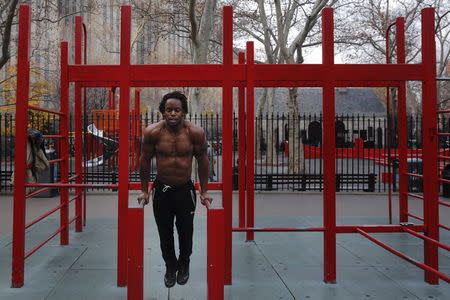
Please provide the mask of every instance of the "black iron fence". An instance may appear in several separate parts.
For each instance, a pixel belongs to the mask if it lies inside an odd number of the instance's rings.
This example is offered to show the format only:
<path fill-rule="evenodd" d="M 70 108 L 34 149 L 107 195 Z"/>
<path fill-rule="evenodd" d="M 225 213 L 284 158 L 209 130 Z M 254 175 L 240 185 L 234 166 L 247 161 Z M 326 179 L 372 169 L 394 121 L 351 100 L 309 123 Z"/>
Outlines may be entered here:
<path fill-rule="evenodd" d="M 322 134 L 322 115 L 301 115 L 278 114 L 274 115 L 260 115 L 255 118 L 255 190 L 298 190 L 302 191 L 323 190 Z M 395 117 L 391 122 L 391 129 L 388 133 L 388 122 L 385 116 L 349 115 L 336 115 L 336 153 L 337 191 L 348 191 L 386 192 L 389 179 L 396 176 L 388 176 L 394 165 L 398 138 Z M 84 129 L 82 147 L 84 179 L 88 183 L 117 183 L 118 162 L 117 158 L 119 129 L 117 113 L 112 111 L 96 111 L 81 121 Z M 204 127 L 208 144 L 208 156 L 210 160 L 210 181 L 222 181 L 221 174 L 222 158 L 221 115 L 188 115 L 188 120 Z M 11 191 L 10 177 L 13 170 L 14 152 L 14 116 L 9 114 L 0 114 L 0 152 L 1 164 L 0 191 Z M 161 120 L 160 113 L 145 113 L 138 116 L 132 114 L 130 118 L 130 181 L 139 181 L 139 173 L 140 137 L 142 128 Z M 421 117 L 409 115 L 408 120 L 408 146 L 418 159 L 421 146 Z M 54 117 L 34 115 L 30 124 L 47 134 L 55 134 L 59 120 Z M 233 182 L 237 187 L 238 177 L 238 147 L 245 147 L 245 142 L 238 139 L 238 117 L 234 114 L 233 163 Z M 69 136 L 70 172 L 74 173 L 75 136 L 74 131 L 74 120 L 72 115 L 70 119 L 71 129 Z M 439 123 L 440 130 L 450 132 L 449 118 L 440 118 Z M 57 149 L 54 155 L 58 156 L 58 142 L 47 138 L 45 147 Z M 449 148 L 449 137 L 440 137 L 440 148 Z M 156 173 L 154 161 L 151 167 L 152 176 Z M 58 175 L 56 171 L 51 180 L 58 180 Z M 397 182 L 393 180 L 394 188 Z"/>

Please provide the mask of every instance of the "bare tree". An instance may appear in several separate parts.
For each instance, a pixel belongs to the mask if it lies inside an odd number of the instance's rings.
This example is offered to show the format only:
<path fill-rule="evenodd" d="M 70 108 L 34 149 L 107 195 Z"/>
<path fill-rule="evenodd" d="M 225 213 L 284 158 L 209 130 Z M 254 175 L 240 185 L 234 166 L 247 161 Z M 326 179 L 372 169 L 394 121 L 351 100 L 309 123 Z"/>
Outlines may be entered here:
<path fill-rule="evenodd" d="M 0 27 L 1 43 L 0 66 L 0 70 L 2 69 L 11 57 L 10 51 L 11 35 L 14 20 L 17 13 L 17 8 L 19 1 L 17 0 L 5 0 L 0 6 Z"/>

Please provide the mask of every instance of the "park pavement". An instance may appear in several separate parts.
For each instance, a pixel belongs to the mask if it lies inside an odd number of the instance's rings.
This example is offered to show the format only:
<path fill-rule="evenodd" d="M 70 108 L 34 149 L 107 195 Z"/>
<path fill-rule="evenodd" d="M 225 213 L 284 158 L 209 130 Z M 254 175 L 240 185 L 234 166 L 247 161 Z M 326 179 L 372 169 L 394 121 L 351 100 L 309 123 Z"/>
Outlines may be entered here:
<path fill-rule="evenodd" d="M 438 299 L 449 299 L 450 285 L 442 281 L 436 286 L 424 283 L 422 270 L 402 260 L 357 234 L 340 234 L 337 238 L 337 284 L 327 284 L 323 282 L 323 233 L 272 232 L 255 234 L 255 241 L 245 242 L 245 233 L 233 233 L 233 284 L 225 287 L 225 299 Z M 117 193 L 90 192 L 88 196 L 86 227 L 78 234 L 71 228 L 69 246 L 60 246 L 58 236 L 25 261 L 25 286 L 19 289 L 10 289 L 11 275 L 11 229 L 12 195 L 0 195 L 0 299 L 126 299 L 126 288 L 116 287 L 117 211 Z M 145 299 L 206 299 L 206 210 L 198 204 L 195 219 L 194 250 L 191 260 L 191 277 L 187 285 L 166 289 L 163 282 L 164 268 L 159 247 L 159 242 L 151 207 L 145 209 L 144 271 L 145 275 Z M 309 227 L 322 225 L 322 195 L 318 193 L 272 193 L 256 193 L 255 210 L 257 227 Z M 343 194 L 337 194 L 337 224 L 387 224 L 387 196 L 383 194 Z M 399 251 L 403 252 L 419 261 L 423 261 L 423 241 L 405 233 L 372 234 Z M 48 236 L 57 228 L 58 222 L 57 214 L 26 230 L 26 248 L 30 249 Z M 28 199 L 27 220 L 31 220 L 57 204 L 59 197 L 47 198 Z M 442 249 L 439 254 L 441 272 L 450 275 L 450 254 Z M 410 199 L 409 205 L 412 213 L 421 215 L 421 202 L 417 199 Z M 441 221 L 450 225 L 450 209 L 443 207 L 441 211 Z M 450 245 L 450 233 L 441 230 L 441 241 Z M 393 197 L 393 215 L 398 216 L 397 196 Z M 237 194 L 234 194 L 233 209 L 237 216 Z M 216 205 L 220 205 L 220 193 L 212 192 L 216 200 Z M 136 192 L 130 192 L 130 203 L 136 198 Z M 392 223 L 399 222 L 395 216 Z"/>

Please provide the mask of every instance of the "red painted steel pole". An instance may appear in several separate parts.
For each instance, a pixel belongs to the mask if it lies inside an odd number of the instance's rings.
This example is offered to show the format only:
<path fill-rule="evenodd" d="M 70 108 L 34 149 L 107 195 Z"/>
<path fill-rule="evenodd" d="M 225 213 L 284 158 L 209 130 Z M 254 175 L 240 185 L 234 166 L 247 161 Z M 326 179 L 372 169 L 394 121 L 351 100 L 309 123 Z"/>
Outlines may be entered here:
<path fill-rule="evenodd" d="M 224 211 L 222 208 L 218 209 L 213 209 L 209 208 L 207 214 L 207 290 L 207 299 L 212 300 L 220 300 L 224 299 L 224 262 L 223 264 L 224 256 L 224 247 L 225 243 L 224 238 Z"/>
<path fill-rule="evenodd" d="M 408 208 L 408 176 L 404 174 L 408 173 L 407 158 L 408 151 L 407 144 L 408 135 L 407 128 L 407 120 L 406 97 L 406 81 L 399 82 L 398 95 L 398 116 L 399 156 L 399 218 L 400 222 L 407 222 L 408 218 L 407 214 Z M 405 64 L 405 22 L 403 17 L 401 17 L 396 19 L 396 31 L 397 53 L 397 64 Z"/>
<path fill-rule="evenodd" d="M 254 46 L 253 42 L 247 42 L 246 46 L 247 76 L 247 85 L 246 89 L 247 97 L 247 140 L 246 138 L 247 146 L 247 155 L 246 159 L 247 165 L 247 184 L 246 182 L 247 190 L 247 227 L 254 227 L 254 147 L 254 83 Z M 246 240 L 250 241 L 254 240 L 254 232 L 252 231 L 246 233 Z"/>
<path fill-rule="evenodd" d="M 127 233 L 128 185 L 129 161 L 129 138 L 128 136 L 130 128 L 129 117 L 130 109 L 130 53 L 131 19 L 131 6 L 121 6 L 121 34 L 120 65 L 121 72 L 120 81 L 120 89 L 119 134 L 119 168 L 118 209 L 118 253 L 117 286 L 127 286 L 127 281 L 126 275 L 127 273 Z"/>
<path fill-rule="evenodd" d="M 324 281 L 327 283 L 336 283 L 336 181 L 335 158 L 335 111 L 334 88 L 334 80 L 336 75 L 333 73 L 334 59 L 334 44 L 333 21 L 333 8 L 324 8 L 322 14 L 322 59 L 325 72 L 323 86 L 323 123 L 324 129 L 323 142 L 324 148 L 323 150 L 324 164 L 323 170 L 324 174 L 324 193 L 323 191 L 324 203 L 323 208 L 325 233 L 324 231 Z"/>
<path fill-rule="evenodd" d="M 75 134 L 75 172 L 77 176 L 75 181 L 78 185 L 82 183 L 82 155 L 83 151 L 82 146 L 83 141 L 82 140 L 82 97 L 81 84 L 77 81 L 75 84 L 75 104 L 74 108 L 75 112 L 75 122 L 74 126 Z M 75 16 L 75 65 L 82 65 L 82 18 L 79 16 Z M 75 214 L 76 218 L 75 229 L 76 232 L 81 232 L 83 228 L 82 225 L 82 194 L 83 192 L 81 188 L 76 188 L 75 193 L 77 198 L 75 202 Z"/>
<path fill-rule="evenodd" d="M 84 40 L 83 47 L 84 52 L 83 59 L 84 64 L 87 65 L 87 31 L 86 26 L 83 22 L 82 24 L 83 28 L 83 36 Z M 87 193 L 86 189 L 83 189 L 82 193 L 83 197 L 83 225 L 86 226 L 87 212 Z M 87 112 L 87 88 L 83 88 L 83 116 L 84 120 L 86 120 Z M 87 134 L 85 131 L 84 125 L 83 124 L 83 129 L 84 149 L 87 149 Z M 86 170 L 86 161 L 84 161 L 83 172 L 83 183 L 85 178 Z M 85 155 L 86 157 L 86 153 L 84 153 Z M 86 152 L 85 150 L 82 151 Z"/>
<path fill-rule="evenodd" d="M 60 145 L 60 156 L 62 160 L 60 163 L 60 175 L 62 183 L 69 183 L 69 96 L 68 67 L 69 60 L 68 55 L 68 42 L 62 42 L 60 52 L 61 52 L 60 65 L 61 69 L 60 74 L 60 107 L 62 114 L 60 117 L 60 134 L 66 136 L 59 141 Z M 64 205 L 60 208 L 60 226 L 65 228 L 61 231 L 60 240 L 60 245 L 67 245 L 69 242 L 69 202 L 68 189 L 59 189 L 60 193 L 60 204 Z"/>
<path fill-rule="evenodd" d="M 144 217 L 144 208 L 128 208 L 129 223 L 128 232 L 128 243 L 129 247 L 128 252 L 128 276 L 127 280 L 128 284 L 127 291 L 127 299 L 134 300 L 143 299 L 144 293 Z"/>
<path fill-rule="evenodd" d="M 30 67 L 29 58 L 31 18 L 30 6 L 21 5 L 19 9 L 19 35 L 18 46 L 17 69 L 16 108 L 15 152 L 14 171 L 14 193 L 13 216 L 13 236 L 12 259 L 12 287 L 17 288 L 22 287 L 24 283 L 24 260 L 25 238 L 25 220 L 26 216 L 25 187 L 26 162 L 27 140 L 27 122 L 29 85 Z"/>
<path fill-rule="evenodd" d="M 435 12 L 433 8 L 426 8 L 422 10 L 422 63 L 424 67 L 424 78 L 422 84 L 423 95 L 422 99 L 423 125 L 422 123 L 423 149 L 422 163 L 423 169 L 424 223 L 426 227 L 425 235 L 439 242 L 439 230 L 438 225 L 439 221 L 438 198 L 439 198 L 438 191 L 439 191 L 437 162 L 437 113 L 436 58 L 435 33 L 434 18 Z M 425 241 L 424 254 L 425 264 L 434 269 L 438 270 L 438 247 L 429 241 Z M 438 277 L 430 272 L 425 271 L 425 281 L 431 284 L 438 284 Z"/>
<path fill-rule="evenodd" d="M 225 212 L 225 224 L 224 228 L 225 232 L 225 270 L 224 275 L 226 284 L 231 284 L 232 278 L 232 172 L 233 162 L 232 158 L 233 144 L 232 132 L 233 114 L 233 89 L 232 68 L 233 60 L 232 21 L 232 17 L 233 11 L 231 6 L 225 6 L 223 10 L 223 66 L 224 70 L 223 74 L 222 97 L 222 172 L 223 184 L 222 201 Z"/>
<path fill-rule="evenodd" d="M 239 156 L 238 164 L 239 198 L 239 227 L 245 227 L 246 218 L 245 220 L 246 213 L 246 148 L 246 126 L 245 122 L 246 118 L 245 103 L 245 86 L 241 84 L 238 88 L 238 98 L 239 112 L 238 116 L 239 140 Z M 245 52 L 239 52 L 239 64 L 244 65 L 245 63 Z"/>

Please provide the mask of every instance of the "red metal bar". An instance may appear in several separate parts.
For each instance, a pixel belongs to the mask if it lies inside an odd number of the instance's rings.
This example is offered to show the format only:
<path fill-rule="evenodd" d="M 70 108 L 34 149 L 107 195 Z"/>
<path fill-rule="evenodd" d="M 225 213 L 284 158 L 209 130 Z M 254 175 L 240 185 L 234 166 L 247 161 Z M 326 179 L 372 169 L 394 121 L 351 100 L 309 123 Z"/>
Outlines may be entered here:
<path fill-rule="evenodd" d="M 435 244 L 440 247 L 448 251 L 450 251 L 450 246 L 443 244 L 438 241 L 436 241 L 424 235 L 418 233 L 414 231 L 404 227 L 403 229 L 404 231 L 414 235 L 415 236 L 428 241 Z"/>
<path fill-rule="evenodd" d="M 399 85 L 398 90 L 398 126 L 399 146 L 398 144 L 399 152 L 399 172 L 400 176 L 399 181 L 399 218 L 400 222 L 407 222 L 408 218 L 406 214 L 408 210 L 408 178 L 405 174 L 408 172 L 407 157 L 408 153 L 407 140 L 408 136 L 407 127 L 407 116 L 406 93 L 406 82 L 402 81 Z M 397 64 L 405 64 L 405 22 L 403 17 L 396 18 L 396 33 L 397 55 Z"/>
<path fill-rule="evenodd" d="M 387 124 L 387 141 L 388 157 L 392 156 L 391 155 L 391 120 L 390 97 L 390 88 L 389 85 L 386 89 Z M 396 21 L 395 23 L 390 24 L 386 30 L 385 34 L 386 46 L 386 64 L 390 64 L 390 59 L 389 50 L 390 52 L 389 33 L 391 28 L 396 25 Z M 392 183 L 390 180 L 388 183 L 388 215 L 389 223 L 392 224 Z M 392 168 L 390 159 L 389 157 L 388 172 L 392 174 Z"/>
<path fill-rule="evenodd" d="M 77 218 L 75 215 L 74 217 L 69 220 L 68 223 L 69 225 L 73 223 Z"/>
<path fill-rule="evenodd" d="M 408 216 L 421 221 L 424 221 L 424 218 L 414 215 L 408 212 L 407 213 Z"/>
<path fill-rule="evenodd" d="M 129 148 L 130 144 L 128 136 L 130 128 L 129 118 L 130 104 L 130 57 L 131 23 L 131 6 L 121 6 L 121 24 L 120 55 L 120 99 L 119 122 L 120 129 L 119 136 L 119 150 L 118 154 L 119 162 L 119 169 L 118 208 L 118 247 L 117 286 L 126 286 L 127 284 L 127 237 L 127 227 L 128 193 L 129 153 Z"/>
<path fill-rule="evenodd" d="M 233 89 L 232 85 L 233 47 L 232 33 L 233 27 L 233 10 L 231 6 L 225 6 L 223 10 L 223 63 L 220 67 L 224 71 L 220 73 L 223 81 L 222 92 L 222 172 L 223 184 L 222 201 L 225 212 L 224 231 L 225 229 L 225 284 L 231 284 L 232 278 L 232 189 L 232 168 L 233 162 L 232 158 L 233 142 L 232 133 L 233 119 Z"/>
<path fill-rule="evenodd" d="M 324 281 L 327 283 L 336 283 L 336 187 L 335 134 L 335 105 L 333 80 L 338 77 L 333 73 L 334 65 L 334 39 L 333 8 L 324 8 L 322 12 L 322 60 L 325 70 L 323 86 L 323 127 L 324 132 L 323 136 L 324 184 L 324 189 L 323 194 L 324 200 L 323 211 L 325 232 L 324 233 Z"/>
<path fill-rule="evenodd" d="M 427 230 L 424 234 L 435 240 L 439 240 L 439 234 L 438 221 L 439 223 L 438 194 L 439 186 L 437 172 L 437 154 L 438 150 L 437 139 L 437 107 L 436 74 L 436 51 L 435 40 L 434 17 L 434 8 L 426 8 L 422 10 L 422 63 L 424 67 L 424 78 L 422 84 L 423 99 L 422 104 L 423 122 L 422 126 L 423 148 L 423 174 L 426 179 L 423 183 L 424 207 L 424 222 Z M 424 251 L 425 264 L 429 267 L 436 270 L 439 268 L 438 259 L 438 250 L 437 246 L 425 240 L 425 253 Z M 425 274 L 425 281 L 431 284 L 438 284 L 438 279 L 433 272 L 427 271 Z"/>
<path fill-rule="evenodd" d="M 417 174 L 413 173 L 406 173 L 403 175 L 414 177 L 420 178 L 424 178 L 424 175 Z"/>
<path fill-rule="evenodd" d="M 75 133 L 75 173 L 80 176 L 76 178 L 76 184 L 82 184 L 82 155 L 83 151 L 82 147 L 83 143 L 82 138 L 83 129 L 82 122 L 82 92 L 80 83 L 75 83 L 75 103 L 74 107 L 75 113 L 74 127 Z M 82 20 L 81 16 L 75 16 L 75 64 L 82 65 Z M 75 214 L 77 218 L 75 229 L 76 232 L 82 232 L 82 197 L 81 199 L 82 192 L 82 188 L 76 188 L 75 193 L 80 196 L 77 200 L 75 206 Z"/>
<path fill-rule="evenodd" d="M 60 118 L 59 133 L 65 134 L 66 138 L 59 141 L 59 147 L 61 152 L 61 156 L 63 159 L 60 164 L 60 177 L 61 183 L 66 184 L 69 182 L 69 141 L 68 137 L 69 133 L 69 93 L 68 70 L 68 42 L 62 42 L 60 50 L 61 54 L 60 63 L 60 107 L 62 114 Z M 68 189 L 60 189 L 60 204 L 63 205 L 60 211 L 60 227 L 65 228 L 61 231 L 60 240 L 60 245 L 67 245 L 69 242 L 69 231 L 68 220 L 69 216 L 68 197 Z"/>
<path fill-rule="evenodd" d="M 438 181 L 448 183 L 450 183 L 450 180 L 441 178 L 438 178 Z"/>
<path fill-rule="evenodd" d="M 24 185 L 27 187 L 41 187 L 62 188 L 100 188 L 113 189 L 118 188 L 119 184 L 79 184 L 59 183 L 28 183 Z"/>
<path fill-rule="evenodd" d="M 43 188 L 38 190 L 26 195 L 25 198 L 31 198 L 41 193 L 50 189 L 48 186 L 47 188 Z"/>
<path fill-rule="evenodd" d="M 26 169 L 27 129 L 28 117 L 27 119 L 28 105 L 29 81 L 30 64 L 29 61 L 30 35 L 30 7 L 22 4 L 19 9 L 19 36 L 18 41 L 16 102 L 16 120 L 15 141 L 14 182 L 13 228 L 12 270 L 12 287 L 17 288 L 22 287 L 24 283 L 24 267 L 25 227 L 25 216 L 26 212 L 25 203 L 25 175 Z"/>
<path fill-rule="evenodd" d="M 324 231 L 325 229 L 324 227 L 304 228 L 259 228 L 251 227 L 253 228 L 243 227 L 239 227 L 237 228 L 233 228 L 233 232 L 301 232 L 316 231 L 314 232 L 320 231 Z"/>
<path fill-rule="evenodd" d="M 442 224 L 438 224 L 438 227 L 448 230 L 450 230 L 450 227 L 447 226 Z"/>
<path fill-rule="evenodd" d="M 450 156 L 438 155 L 438 158 L 444 160 L 450 160 Z"/>
<path fill-rule="evenodd" d="M 36 110 L 49 113 L 53 114 L 62 115 L 63 115 L 63 113 L 59 111 L 56 111 L 43 108 L 34 106 L 29 106 L 29 109 L 32 110 Z"/>
<path fill-rule="evenodd" d="M 62 158 L 59 159 L 49 160 L 48 163 L 51 163 L 49 164 L 60 162 L 65 160 Z"/>
<path fill-rule="evenodd" d="M 207 215 L 207 224 L 208 222 L 207 231 L 207 299 L 212 300 L 220 300 L 224 299 L 224 273 L 225 269 L 224 260 L 225 251 L 224 250 L 225 246 L 224 227 L 224 208 L 216 209 L 208 208 Z"/>
<path fill-rule="evenodd" d="M 247 212 L 246 227 L 254 227 L 254 175 L 255 148 L 254 143 L 255 139 L 254 134 L 254 122 L 255 116 L 254 109 L 254 65 L 254 46 L 253 42 L 247 42 L 246 47 L 247 84 L 246 91 L 247 126 L 246 147 L 247 154 L 246 159 L 246 175 L 247 207 Z M 254 231 L 249 231 L 246 235 L 246 241 L 254 241 Z"/>
<path fill-rule="evenodd" d="M 440 136 L 450 136 L 450 133 L 443 133 L 439 132 L 435 135 Z"/>
<path fill-rule="evenodd" d="M 450 204 L 449 203 L 441 202 L 443 201 L 438 201 L 439 204 L 442 205 L 449 207 L 450 207 Z"/>
<path fill-rule="evenodd" d="M 342 226 L 337 226 L 337 233 L 343 234 L 344 233 L 358 233 L 357 229 L 361 229 L 365 231 L 365 232 L 378 233 L 383 233 L 402 232 L 403 230 L 402 231 L 403 226 L 401 225 L 340 225 Z M 413 230 L 422 232 L 426 229 L 424 225 L 419 225 L 413 224 L 415 225 L 408 225 L 408 229 L 409 228 Z"/>
<path fill-rule="evenodd" d="M 362 230 L 358 228 L 358 232 L 362 235 L 378 245 L 399 257 L 421 268 L 434 275 L 434 277 L 437 276 L 447 282 L 450 282 L 450 278 L 448 277 L 444 274 L 440 272 L 436 269 L 432 268 L 425 264 L 423 264 L 408 256 L 402 253 L 397 251 L 385 244 L 373 237 L 368 234 Z"/>
<path fill-rule="evenodd" d="M 423 196 L 411 193 L 407 193 L 407 195 L 415 198 L 422 199 L 423 201 L 424 197 Z"/>
<path fill-rule="evenodd" d="M 127 299 L 134 300 L 143 299 L 144 291 L 144 218 L 144 208 L 128 208 L 129 225 L 128 230 L 128 276 L 127 280 L 128 284 L 127 293 Z"/>
<path fill-rule="evenodd" d="M 33 248 L 28 252 L 24 255 L 24 259 L 26 259 L 34 253 L 49 241 L 63 230 L 63 228 L 62 227 L 57 230 L 49 237 L 43 242 L 39 244 Z"/>
<path fill-rule="evenodd" d="M 49 211 L 25 225 L 26 230 L 27 229 L 40 221 L 46 217 L 52 214 L 56 211 L 60 209 L 60 208 L 64 206 L 64 204 L 59 204 L 59 205 Z"/>
<path fill-rule="evenodd" d="M 239 137 L 238 158 L 238 167 L 239 173 L 238 177 L 239 185 L 239 227 L 244 227 L 246 222 L 246 177 L 247 179 L 246 170 L 246 147 L 247 143 L 246 138 L 246 126 L 245 122 L 246 118 L 245 104 L 245 86 L 243 85 L 238 87 L 238 102 L 239 112 L 238 119 Z M 239 52 L 238 60 L 239 64 L 245 64 L 245 52 Z"/>
<path fill-rule="evenodd" d="M 437 113 L 441 114 L 442 113 L 450 113 L 450 110 L 437 110 Z"/>

